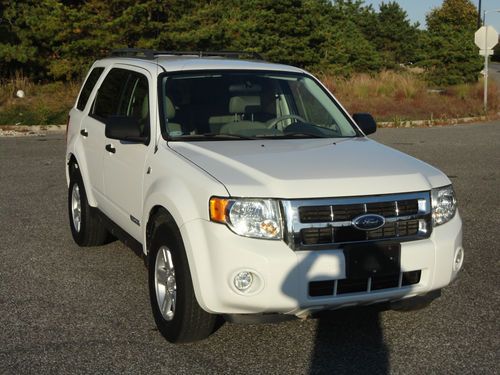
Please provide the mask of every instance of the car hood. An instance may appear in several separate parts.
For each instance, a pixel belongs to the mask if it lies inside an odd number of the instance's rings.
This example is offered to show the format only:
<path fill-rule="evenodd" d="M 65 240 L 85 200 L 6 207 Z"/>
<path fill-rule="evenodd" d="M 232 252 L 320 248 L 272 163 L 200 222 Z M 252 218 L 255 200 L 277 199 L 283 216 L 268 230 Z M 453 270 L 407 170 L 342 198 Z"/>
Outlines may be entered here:
<path fill-rule="evenodd" d="M 225 185 L 231 196 L 249 197 L 304 198 L 373 195 L 421 191 L 450 184 L 449 179 L 441 172 L 435 168 L 410 156 L 366 138 L 345 139 L 238 140 L 231 141 L 169 142 L 168 147 L 197 165 Z"/>

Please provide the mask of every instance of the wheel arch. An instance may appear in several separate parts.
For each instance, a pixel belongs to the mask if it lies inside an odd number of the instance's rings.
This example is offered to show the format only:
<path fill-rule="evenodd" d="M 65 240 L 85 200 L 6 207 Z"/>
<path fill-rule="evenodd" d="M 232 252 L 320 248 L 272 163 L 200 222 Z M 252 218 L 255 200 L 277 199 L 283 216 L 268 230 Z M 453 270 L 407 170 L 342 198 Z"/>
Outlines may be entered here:
<path fill-rule="evenodd" d="M 195 260 L 193 259 L 194 255 L 188 251 L 186 244 L 186 239 L 182 236 L 181 226 L 179 223 L 179 218 L 176 219 L 175 215 L 164 205 L 159 204 L 155 204 L 149 211 L 148 220 L 145 226 L 145 237 L 143 251 L 147 259 L 153 237 L 155 226 L 155 217 L 163 211 L 172 219 L 169 225 L 172 230 L 176 230 L 179 236 L 179 240 L 182 241 L 183 248 L 186 253 L 186 257 L 191 276 L 195 295 L 198 302 L 201 306 L 205 306 L 201 297 L 200 281 L 197 274 Z"/>
<path fill-rule="evenodd" d="M 149 247 L 148 229 L 150 230 L 150 221 L 159 210 L 164 209 L 173 219 L 179 229 L 186 223 L 192 220 L 203 218 L 208 219 L 208 205 L 210 193 L 203 190 L 210 190 L 214 191 L 214 195 L 224 195 L 219 185 L 215 184 L 215 188 L 211 189 L 210 184 L 202 185 L 208 187 L 208 189 L 193 189 L 194 185 L 177 178 L 173 178 L 163 177 L 156 180 L 146 189 L 141 222 L 144 223 L 142 235 L 143 253 L 147 255 Z"/>
<path fill-rule="evenodd" d="M 78 147 L 79 146 L 75 145 L 75 149 L 67 154 L 66 161 L 67 159 L 66 168 L 66 174 L 67 184 L 69 188 L 71 174 L 74 170 L 75 166 L 79 170 L 82 178 L 88 201 L 90 206 L 95 207 L 97 206 L 97 202 L 92 191 L 90 182 L 88 178 L 88 167 L 85 161 L 85 158 L 79 158 L 78 154 L 84 155 L 78 152 Z"/>
<path fill-rule="evenodd" d="M 154 222 L 155 218 L 161 211 L 165 211 L 168 215 L 172 216 L 168 210 L 164 206 L 157 204 L 152 207 L 149 211 L 148 218 L 145 228 L 145 239 L 144 244 L 143 251 L 146 256 L 148 255 L 151 244 L 153 234 L 154 230 Z M 175 218 L 174 221 L 175 223 Z"/>

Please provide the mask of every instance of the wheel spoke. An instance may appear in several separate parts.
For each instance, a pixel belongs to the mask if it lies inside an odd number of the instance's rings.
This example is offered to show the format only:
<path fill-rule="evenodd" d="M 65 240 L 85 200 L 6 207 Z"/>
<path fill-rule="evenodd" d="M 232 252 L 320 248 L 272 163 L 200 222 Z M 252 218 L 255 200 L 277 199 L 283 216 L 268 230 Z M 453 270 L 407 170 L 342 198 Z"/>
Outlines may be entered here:
<path fill-rule="evenodd" d="M 161 314 L 165 320 L 169 321 L 173 319 L 175 310 L 176 298 L 176 288 L 177 290 L 175 275 L 175 270 L 171 251 L 165 246 L 161 246 L 157 253 L 154 272 L 155 272 L 155 286 L 157 303 Z"/>
<path fill-rule="evenodd" d="M 72 221 L 74 229 L 78 232 L 80 232 L 81 224 L 81 198 L 78 184 L 74 183 L 73 186 L 71 193 L 71 207 Z"/>
<path fill-rule="evenodd" d="M 176 291 L 174 291 L 173 293 L 172 291 L 171 299 L 172 303 L 171 305 L 171 309 L 172 313 L 175 313 L 176 301 Z"/>
<path fill-rule="evenodd" d="M 170 251 L 168 251 L 167 256 L 166 264 L 169 270 L 172 271 L 174 270 L 174 267 Z"/>
<path fill-rule="evenodd" d="M 172 302 L 168 293 L 165 293 L 165 296 L 162 303 L 161 310 L 164 315 L 168 314 L 171 310 L 171 308 Z"/>

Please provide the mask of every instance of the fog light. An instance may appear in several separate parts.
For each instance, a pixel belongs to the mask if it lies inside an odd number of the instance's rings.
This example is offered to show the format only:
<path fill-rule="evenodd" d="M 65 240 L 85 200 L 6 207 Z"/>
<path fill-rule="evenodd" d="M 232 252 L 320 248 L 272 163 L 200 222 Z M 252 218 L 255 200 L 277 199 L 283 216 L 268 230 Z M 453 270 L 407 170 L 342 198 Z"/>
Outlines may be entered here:
<path fill-rule="evenodd" d="M 455 254 L 453 266 L 454 271 L 457 272 L 460 270 L 463 264 L 464 256 L 464 252 L 463 248 L 460 247 L 456 252 Z"/>
<path fill-rule="evenodd" d="M 250 272 L 246 271 L 242 271 L 235 276 L 234 280 L 234 284 L 237 289 L 241 291 L 244 291 L 248 289 L 252 285 L 253 281 L 253 274 Z"/>

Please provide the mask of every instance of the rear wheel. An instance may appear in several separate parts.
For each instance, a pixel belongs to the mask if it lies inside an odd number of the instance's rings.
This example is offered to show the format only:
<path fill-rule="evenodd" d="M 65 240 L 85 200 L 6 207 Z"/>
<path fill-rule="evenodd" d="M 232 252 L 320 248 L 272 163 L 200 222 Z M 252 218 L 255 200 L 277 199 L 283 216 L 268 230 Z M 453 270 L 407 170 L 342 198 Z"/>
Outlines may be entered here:
<path fill-rule="evenodd" d="M 148 256 L 149 288 L 152 311 L 157 326 L 162 335 L 171 343 L 183 343 L 201 340 L 206 338 L 214 331 L 216 316 L 208 313 L 199 306 L 195 296 L 187 258 L 180 233 L 175 225 L 173 218 L 165 212 L 161 212 L 155 219 L 150 252 Z"/>
<path fill-rule="evenodd" d="M 73 167 L 71 169 L 70 182 L 68 192 L 68 209 L 71 232 L 74 240 L 79 246 L 98 246 L 107 242 L 109 234 L 99 217 L 92 207 L 89 206 L 83 181 L 78 169 Z"/>

